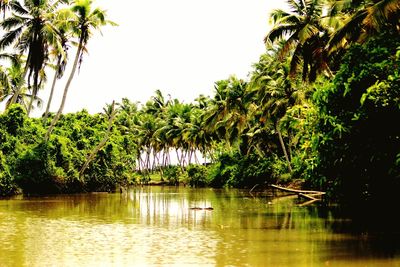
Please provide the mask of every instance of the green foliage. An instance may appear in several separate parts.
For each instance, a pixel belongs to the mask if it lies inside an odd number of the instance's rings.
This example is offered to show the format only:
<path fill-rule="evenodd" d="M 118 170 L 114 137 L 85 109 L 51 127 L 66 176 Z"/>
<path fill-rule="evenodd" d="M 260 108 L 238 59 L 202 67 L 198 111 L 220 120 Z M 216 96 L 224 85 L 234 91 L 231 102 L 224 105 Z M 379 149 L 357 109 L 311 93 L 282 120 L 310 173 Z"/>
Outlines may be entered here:
<path fill-rule="evenodd" d="M 16 192 L 18 187 L 22 189 L 24 193 L 35 194 L 60 193 L 70 193 L 88 191 L 113 191 L 117 185 L 124 185 L 133 179 L 131 174 L 135 167 L 135 150 L 132 143 L 123 135 L 119 125 L 112 129 L 111 138 L 95 157 L 81 177 L 79 173 L 88 155 L 104 136 L 107 128 L 107 121 L 104 116 L 97 114 L 91 115 L 85 110 L 72 114 L 67 114 L 62 116 L 53 134 L 48 142 L 43 141 L 45 130 L 40 119 L 28 119 L 23 109 L 18 105 L 12 105 L 5 114 L 0 115 L 0 143 L 1 165 L 0 171 L 1 175 L 1 195 L 7 195 Z"/>
<path fill-rule="evenodd" d="M 217 162 L 210 167 L 207 180 L 208 180 L 211 186 L 216 187 L 251 187 L 256 184 L 273 183 L 278 179 L 277 173 L 274 173 L 273 164 L 274 162 L 272 158 L 265 157 L 261 158 L 255 154 L 252 154 L 248 156 L 242 156 L 237 152 L 235 153 L 225 153 L 219 156 Z M 284 168 L 286 169 L 286 164 Z"/>
<path fill-rule="evenodd" d="M 6 163 L 5 157 L 3 155 L 1 151 L 0 152 L 0 196 L 7 196 L 12 194 L 16 192 L 16 188 L 12 177 L 9 171 L 9 169 Z"/>
<path fill-rule="evenodd" d="M 1 117 L 0 123 L 4 129 L 8 134 L 12 136 L 16 136 L 21 133 L 22 130 L 27 117 L 26 118 L 26 113 L 24 109 L 20 105 L 16 104 L 12 105 L 11 105 Z"/>
<path fill-rule="evenodd" d="M 191 164 L 186 168 L 187 176 L 188 174 L 189 185 L 192 187 L 204 187 L 208 185 L 208 182 L 207 178 L 208 174 L 208 170 L 206 166 L 200 165 Z"/>
<path fill-rule="evenodd" d="M 54 157 L 51 152 L 55 147 L 51 144 L 42 142 L 30 150 L 27 151 L 18 158 L 15 169 L 16 179 L 16 183 L 23 189 L 24 193 L 36 193 L 40 194 L 47 193 L 60 193 L 64 191 L 65 187 L 65 179 L 64 181 L 65 174 L 62 168 L 56 167 Z"/>
<path fill-rule="evenodd" d="M 318 174 L 320 178 L 319 186 L 323 185 L 327 189 L 334 195 L 345 202 L 355 204 L 367 200 L 377 203 L 395 196 L 394 190 L 400 186 L 399 165 L 395 162 L 400 150 L 400 125 L 392 120 L 400 117 L 400 92 L 399 59 L 395 56 L 400 40 L 399 34 L 386 33 L 361 45 L 355 45 L 349 49 L 333 82 L 325 84 L 314 96 L 314 100 L 320 111 L 320 118 L 318 124 L 314 147 L 319 152 L 318 167 Z"/>
<path fill-rule="evenodd" d="M 180 167 L 175 165 L 172 165 L 168 166 L 163 170 L 164 174 L 164 176 L 170 185 L 175 185 L 179 184 L 179 180 L 181 175 L 181 169 L 179 168 Z"/>

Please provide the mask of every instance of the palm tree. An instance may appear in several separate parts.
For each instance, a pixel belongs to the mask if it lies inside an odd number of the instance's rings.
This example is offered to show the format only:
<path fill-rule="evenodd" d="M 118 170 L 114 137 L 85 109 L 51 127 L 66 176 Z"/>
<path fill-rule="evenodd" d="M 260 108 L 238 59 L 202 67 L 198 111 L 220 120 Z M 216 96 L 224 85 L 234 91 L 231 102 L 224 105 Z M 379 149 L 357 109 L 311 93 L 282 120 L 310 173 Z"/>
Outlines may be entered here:
<path fill-rule="evenodd" d="M 335 32 L 330 39 L 328 44 L 331 51 L 344 47 L 353 42 L 360 41 L 365 41 L 370 36 L 372 36 L 387 29 L 396 31 L 400 31 L 400 1 L 396 0 L 369 0 L 365 1 L 347 0 L 336 1 L 331 4 L 330 11 L 330 16 L 337 16 L 342 19 L 342 24 Z"/>
<path fill-rule="evenodd" d="M 27 112 L 29 113 L 34 99 L 37 94 L 42 82 L 41 75 L 48 57 L 48 48 L 51 44 L 56 43 L 59 36 L 56 28 L 53 24 L 51 19 L 59 3 L 67 1 L 58 1 L 54 3 L 48 0 L 39 1 L 33 0 L 26 0 L 23 5 L 18 1 L 10 1 L 9 5 L 12 15 L 1 22 L 0 27 L 6 31 L 3 37 L 0 41 L 0 49 L 3 49 L 13 44 L 21 54 L 27 51 L 27 57 L 23 74 L 23 80 L 27 79 L 27 85 L 31 90 L 32 94 L 31 102 L 29 103 Z M 10 102 L 15 103 L 19 95 L 22 84 L 16 87 L 15 93 Z"/>
<path fill-rule="evenodd" d="M 211 100 L 210 106 L 207 110 L 205 117 L 205 123 L 207 128 L 217 133 L 221 139 L 224 139 L 231 145 L 237 140 L 239 139 L 241 134 L 247 126 L 247 109 L 246 105 L 247 101 L 247 96 L 246 92 L 247 84 L 246 82 L 235 77 L 231 76 L 228 80 L 219 81 L 215 83 L 215 89 L 216 93 L 214 99 Z"/>
<path fill-rule="evenodd" d="M 257 111 L 259 113 L 261 109 L 262 114 L 268 121 L 272 123 L 272 127 L 276 132 L 290 172 L 292 171 L 290 160 L 290 156 L 286 148 L 281 129 L 280 121 L 284 118 L 288 109 L 292 106 L 304 99 L 303 91 L 294 89 L 295 80 L 289 78 L 289 62 L 279 62 L 275 61 L 277 50 L 270 49 L 266 54 L 262 55 L 258 64 L 256 64 L 255 69 L 252 74 L 252 79 L 250 85 L 251 89 L 255 95 L 256 101 L 260 107 Z M 267 123 L 265 127 L 271 127 Z"/>
<path fill-rule="evenodd" d="M 86 46 L 89 40 L 93 33 L 93 30 L 97 30 L 102 26 L 109 24 L 116 25 L 116 24 L 110 21 L 106 20 L 106 12 L 98 8 L 92 10 L 92 0 L 76 0 L 70 10 L 71 12 L 71 28 L 73 32 L 77 35 L 78 39 L 78 44 L 76 53 L 71 72 L 64 89 L 62 100 L 58 111 L 53 119 L 44 139 L 48 140 L 53 130 L 63 111 L 65 104 L 69 88 L 74 77 L 76 70 L 82 61 L 83 52 L 86 50 Z"/>
<path fill-rule="evenodd" d="M 32 99 L 32 95 L 27 93 L 28 89 L 25 85 L 24 81 L 22 76 L 24 71 L 20 60 L 11 55 L 6 55 L 2 54 L 4 55 L 0 55 L 0 58 L 8 58 L 12 57 L 12 64 L 7 68 L 0 67 L 0 102 L 6 101 L 6 109 L 12 104 L 12 100 L 15 96 L 17 92 L 17 88 L 19 88 L 18 95 L 15 102 L 21 104 L 27 111 L 28 105 L 28 99 Z M 35 95 L 34 99 L 39 107 L 43 101 Z"/>
<path fill-rule="evenodd" d="M 55 46 L 51 54 L 56 58 L 56 64 L 54 67 L 54 75 L 50 92 L 49 98 L 47 102 L 46 110 L 44 114 L 43 119 L 44 123 L 47 120 L 54 93 L 55 87 L 57 80 L 62 78 L 67 64 L 67 55 L 68 57 L 67 51 L 69 47 L 68 46 L 68 39 L 65 34 L 65 30 L 61 29 L 60 30 L 60 42 L 61 40 L 60 46 Z"/>
<path fill-rule="evenodd" d="M 318 72 L 325 71 L 330 75 L 330 71 L 327 62 L 327 52 L 325 48 L 328 38 L 328 29 L 322 24 L 323 0 L 312 0 L 308 1 L 300 0 L 286 0 L 291 11 L 275 10 L 271 13 L 270 18 L 274 24 L 273 28 L 264 38 L 264 43 L 273 43 L 277 41 L 284 41 L 280 51 L 279 58 L 283 59 L 286 56 L 291 52 L 291 60 L 290 71 L 292 78 L 296 73 L 298 67 L 302 61 L 302 78 L 304 82 L 308 76 L 309 81 L 315 81 Z"/>

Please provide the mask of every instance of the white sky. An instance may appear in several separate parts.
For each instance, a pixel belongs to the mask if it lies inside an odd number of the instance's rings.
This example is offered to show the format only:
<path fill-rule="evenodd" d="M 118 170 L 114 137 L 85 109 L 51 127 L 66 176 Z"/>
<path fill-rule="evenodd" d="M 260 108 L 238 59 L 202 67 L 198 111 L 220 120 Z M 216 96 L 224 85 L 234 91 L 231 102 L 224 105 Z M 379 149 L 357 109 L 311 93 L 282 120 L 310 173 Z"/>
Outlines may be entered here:
<path fill-rule="evenodd" d="M 165 96 L 170 93 L 172 97 L 191 103 L 200 94 L 213 96 L 214 82 L 236 74 L 240 78 L 246 78 L 251 69 L 251 65 L 256 62 L 265 49 L 263 39 L 269 28 L 268 15 L 272 9 L 285 7 L 284 0 L 111 0 L 96 0 L 94 6 L 107 10 L 108 18 L 120 25 L 116 27 L 105 26 L 102 31 L 103 35 L 97 34 L 90 40 L 88 45 L 89 55 L 85 55 L 80 73 L 76 75 L 72 83 L 64 112 L 74 112 L 86 108 L 92 113 L 100 112 L 106 103 L 126 97 L 133 101 L 146 102 L 159 88 Z M 65 83 L 65 79 L 58 82 L 57 91 L 50 111 L 57 111 Z M 38 95 L 47 102 L 49 88 Z M 34 115 L 39 116 L 45 111 L 45 106 L 41 109 L 36 109 Z M 70 52 L 70 64 L 72 64 L 74 53 Z M 49 87 L 52 74 L 49 73 Z M 68 69 L 64 77 L 69 75 Z"/>

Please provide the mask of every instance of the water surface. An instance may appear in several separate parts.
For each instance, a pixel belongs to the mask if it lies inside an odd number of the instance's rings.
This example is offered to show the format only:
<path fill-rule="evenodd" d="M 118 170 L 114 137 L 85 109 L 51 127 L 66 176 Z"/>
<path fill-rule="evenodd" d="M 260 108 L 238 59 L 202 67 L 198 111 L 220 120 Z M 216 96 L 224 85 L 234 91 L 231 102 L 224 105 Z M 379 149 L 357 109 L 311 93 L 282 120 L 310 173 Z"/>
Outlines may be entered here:
<path fill-rule="evenodd" d="M 335 217 L 334 213 L 314 205 L 302 207 L 298 205 L 298 199 L 291 197 L 252 197 L 247 191 L 231 190 L 195 189 L 171 187 L 144 187 L 132 189 L 125 193 L 109 194 L 105 193 L 40 197 L 19 197 L 7 200 L 0 200 L 0 266 L 202 266 L 400 266 L 399 234 L 394 232 L 387 235 L 379 232 L 374 234 L 349 231 L 350 220 Z M 191 207 L 213 207 L 213 210 L 192 210 Z"/>

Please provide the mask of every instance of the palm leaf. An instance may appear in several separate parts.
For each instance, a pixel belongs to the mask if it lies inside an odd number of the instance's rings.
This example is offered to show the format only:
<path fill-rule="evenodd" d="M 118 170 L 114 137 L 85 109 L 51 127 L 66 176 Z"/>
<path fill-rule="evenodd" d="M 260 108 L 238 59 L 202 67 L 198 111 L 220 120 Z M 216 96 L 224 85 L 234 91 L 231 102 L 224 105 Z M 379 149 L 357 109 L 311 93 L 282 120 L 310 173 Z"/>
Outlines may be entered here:
<path fill-rule="evenodd" d="M 358 39 L 361 33 L 361 24 L 364 19 L 367 15 L 368 14 L 366 10 L 360 10 L 353 15 L 344 25 L 344 26 L 336 31 L 328 42 L 328 44 L 329 52 L 333 52 L 335 50 L 339 47 L 340 47 L 344 39 L 349 39 L 354 40 Z"/>
<path fill-rule="evenodd" d="M 5 33 L 0 41 L 0 50 L 3 50 L 9 46 L 14 43 L 21 33 L 23 29 L 22 25 L 21 27 L 17 28 L 12 31 Z"/>
<path fill-rule="evenodd" d="M 294 78 L 297 72 L 298 67 L 300 64 L 302 60 L 301 61 L 302 55 L 302 46 L 303 45 L 299 44 L 294 51 L 292 57 L 290 64 L 290 76 Z"/>
<path fill-rule="evenodd" d="M 293 15 L 281 9 L 274 9 L 270 14 L 269 16 L 270 20 L 271 23 L 275 24 L 284 17 L 286 17 L 288 16 Z"/>
<path fill-rule="evenodd" d="M 21 15 L 29 15 L 29 11 L 28 11 L 21 5 L 20 1 L 11 1 L 10 6 L 11 10 Z"/>
<path fill-rule="evenodd" d="M 15 28 L 16 27 L 21 26 L 22 23 L 23 25 L 24 19 L 24 18 L 16 16 L 12 16 L 7 18 L 0 23 L 0 27 L 5 30 L 7 31 Z"/>
<path fill-rule="evenodd" d="M 264 39 L 264 42 L 267 43 L 271 42 L 272 43 L 276 41 L 277 40 L 283 39 L 287 36 L 291 35 L 295 30 L 296 32 L 297 26 L 295 25 L 277 25 L 268 33 Z"/>

